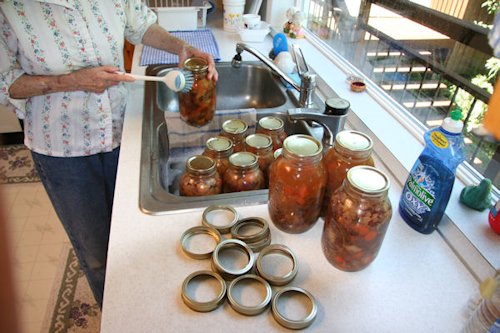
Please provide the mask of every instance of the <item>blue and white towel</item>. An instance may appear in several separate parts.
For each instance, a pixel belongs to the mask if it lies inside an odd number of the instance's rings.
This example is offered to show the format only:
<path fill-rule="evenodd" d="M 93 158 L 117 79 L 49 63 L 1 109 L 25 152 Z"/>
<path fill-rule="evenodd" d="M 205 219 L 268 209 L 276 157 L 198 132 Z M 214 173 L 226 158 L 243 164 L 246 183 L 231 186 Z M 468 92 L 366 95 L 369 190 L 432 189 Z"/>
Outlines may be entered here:
<path fill-rule="evenodd" d="M 219 61 L 221 59 L 218 46 L 214 36 L 210 29 L 201 29 L 203 30 L 183 31 L 175 31 L 170 33 L 178 38 L 203 51 L 212 55 L 215 61 Z M 178 56 L 174 54 L 148 46 L 144 46 L 142 53 L 140 62 L 141 66 L 145 66 L 157 64 L 178 64 L 179 60 Z"/>

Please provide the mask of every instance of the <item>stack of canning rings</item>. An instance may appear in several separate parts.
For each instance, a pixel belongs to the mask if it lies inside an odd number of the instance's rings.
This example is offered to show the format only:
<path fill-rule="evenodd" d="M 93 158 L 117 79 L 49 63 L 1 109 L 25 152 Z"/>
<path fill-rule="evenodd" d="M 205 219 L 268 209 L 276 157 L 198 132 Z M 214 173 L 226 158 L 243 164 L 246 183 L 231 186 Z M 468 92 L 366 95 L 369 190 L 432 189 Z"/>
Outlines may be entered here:
<path fill-rule="evenodd" d="M 185 231 L 181 237 L 181 248 L 185 254 L 194 259 L 211 259 L 212 270 L 203 270 L 191 273 L 183 282 L 181 295 L 184 302 L 191 309 L 200 312 L 207 312 L 215 310 L 222 304 L 227 296 L 228 303 L 235 311 L 248 316 L 260 315 L 271 303 L 271 310 L 276 321 L 283 326 L 292 329 L 301 329 L 309 326 L 315 319 L 317 312 L 317 307 L 314 297 L 308 292 L 301 288 L 288 286 L 279 290 L 273 295 L 272 286 L 284 286 L 293 280 L 298 271 L 297 259 L 293 251 L 283 244 L 271 244 L 271 236 L 268 222 L 264 219 L 257 217 L 241 219 L 235 209 L 229 206 L 210 206 L 202 213 L 202 226 L 196 226 Z M 287 299 L 283 295 L 292 296 L 297 294 L 304 296 L 310 301 L 310 309 L 307 315 L 301 319 L 288 318 L 280 309 L 279 304 Z M 189 295 L 188 288 L 192 281 L 201 277 L 217 281 L 218 290 L 214 298 L 207 301 L 199 301 Z M 236 289 L 246 282 L 256 282 L 265 289 L 265 295 L 259 304 L 248 306 L 238 300 Z M 275 275 L 267 271 L 263 262 L 265 257 L 271 254 L 277 254 L 287 257 L 292 263 L 292 269 L 284 274 Z M 201 253 L 191 252 L 187 245 L 190 238 L 200 234 L 210 235 L 217 244 L 213 250 Z M 235 250 L 244 254 L 246 261 L 243 267 L 236 269 L 227 267 L 227 259 L 222 261 L 222 253 L 227 250 Z M 210 213 L 221 211 L 225 213 L 229 212 L 232 217 L 229 222 L 223 225 L 215 224 L 209 217 Z M 222 235 L 231 233 L 232 239 L 224 239 Z M 252 233 L 244 232 L 245 228 L 258 231 Z M 254 257 L 254 252 L 260 252 L 256 260 Z"/>

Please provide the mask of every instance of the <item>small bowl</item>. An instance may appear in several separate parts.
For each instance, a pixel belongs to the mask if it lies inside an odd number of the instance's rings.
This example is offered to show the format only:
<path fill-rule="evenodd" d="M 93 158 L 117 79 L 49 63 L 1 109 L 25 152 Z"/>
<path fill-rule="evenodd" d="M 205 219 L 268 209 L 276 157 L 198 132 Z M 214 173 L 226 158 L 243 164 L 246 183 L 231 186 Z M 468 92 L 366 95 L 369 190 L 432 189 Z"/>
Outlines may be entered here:
<path fill-rule="evenodd" d="M 270 31 L 269 24 L 265 22 L 261 22 L 259 26 L 257 28 L 253 29 L 249 29 L 245 28 L 243 29 L 239 29 L 238 33 L 239 33 L 240 37 L 243 42 L 263 42 L 265 38 L 269 33 Z"/>
<path fill-rule="evenodd" d="M 351 82 L 350 86 L 352 91 L 357 92 L 363 92 L 366 88 L 366 84 L 362 81 L 355 80 Z"/>
<path fill-rule="evenodd" d="M 260 26 L 261 20 L 261 16 L 257 14 L 245 14 L 242 16 L 243 22 L 245 27 L 249 29 L 256 29 Z"/>

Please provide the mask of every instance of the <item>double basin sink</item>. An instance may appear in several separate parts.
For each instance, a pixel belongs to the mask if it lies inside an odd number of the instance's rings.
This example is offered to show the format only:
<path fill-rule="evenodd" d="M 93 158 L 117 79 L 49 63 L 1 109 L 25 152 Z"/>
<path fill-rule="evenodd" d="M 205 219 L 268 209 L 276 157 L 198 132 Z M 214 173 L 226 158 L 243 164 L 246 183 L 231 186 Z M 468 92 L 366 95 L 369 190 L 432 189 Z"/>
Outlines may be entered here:
<path fill-rule="evenodd" d="M 173 141 L 173 137 L 168 135 L 180 130 L 179 122 L 175 113 L 179 111 L 177 93 L 171 91 L 162 83 L 146 82 L 145 88 L 144 111 L 142 134 L 141 170 L 139 208 L 145 213 L 155 215 L 164 214 L 175 211 L 185 211 L 216 204 L 221 205 L 248 205 L 268 202 L 268 189 L 195 197 L 186 197 L 178 195 L 178 178 L 184 170 L 184 164 L 188 157 L 203 152 L 203 146 L 179 148 Z M 233 68 L 229 62 L 222 62 L 215 65 L 220 76 L 217 85 L 217 113 L 230 113 L 227 117 L 231 118 L 232 111 L 237 110 L 239 114 L 247 111 L 253 115 L 249 128 L 254 129 L 259 119 L 268 116 L 276 116 L 284 121 L 286 134 L 311 134 L 313 129 L 304 121 L 291 121 L 287 115 L 287 110 L 298 107 L 295 91 L 286 87 L 282 81 L 260 62 L 244 62 L 240 68 Z M 146 75 L 163 76 L 172 68 L 164 65 L 147 67 Z M 210 131 L 216 136 L 219 129 L 210 126 Z M 166 121 L 165 115 L 170 115 L 175 121 Z M 316 103 L 321 104 L 318 98 Z"/>

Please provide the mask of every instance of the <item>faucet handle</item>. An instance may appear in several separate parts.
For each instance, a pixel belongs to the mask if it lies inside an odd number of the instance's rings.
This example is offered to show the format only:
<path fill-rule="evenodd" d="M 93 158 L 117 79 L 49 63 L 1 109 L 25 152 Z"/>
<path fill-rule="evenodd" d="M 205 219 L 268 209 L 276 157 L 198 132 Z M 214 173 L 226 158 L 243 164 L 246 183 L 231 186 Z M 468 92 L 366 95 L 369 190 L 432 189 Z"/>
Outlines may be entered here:
<path fill-rule="evenodd" d="M 293 43 L 291 51 L 292 50 L 291 54 L 295 63 L 296 63 L 299 76 L 301 77 L 305 76 L 306 73 L 309 72 L 309 69 L 302 51 L 299 46 L 300 45 L 294 44 Z"/>

